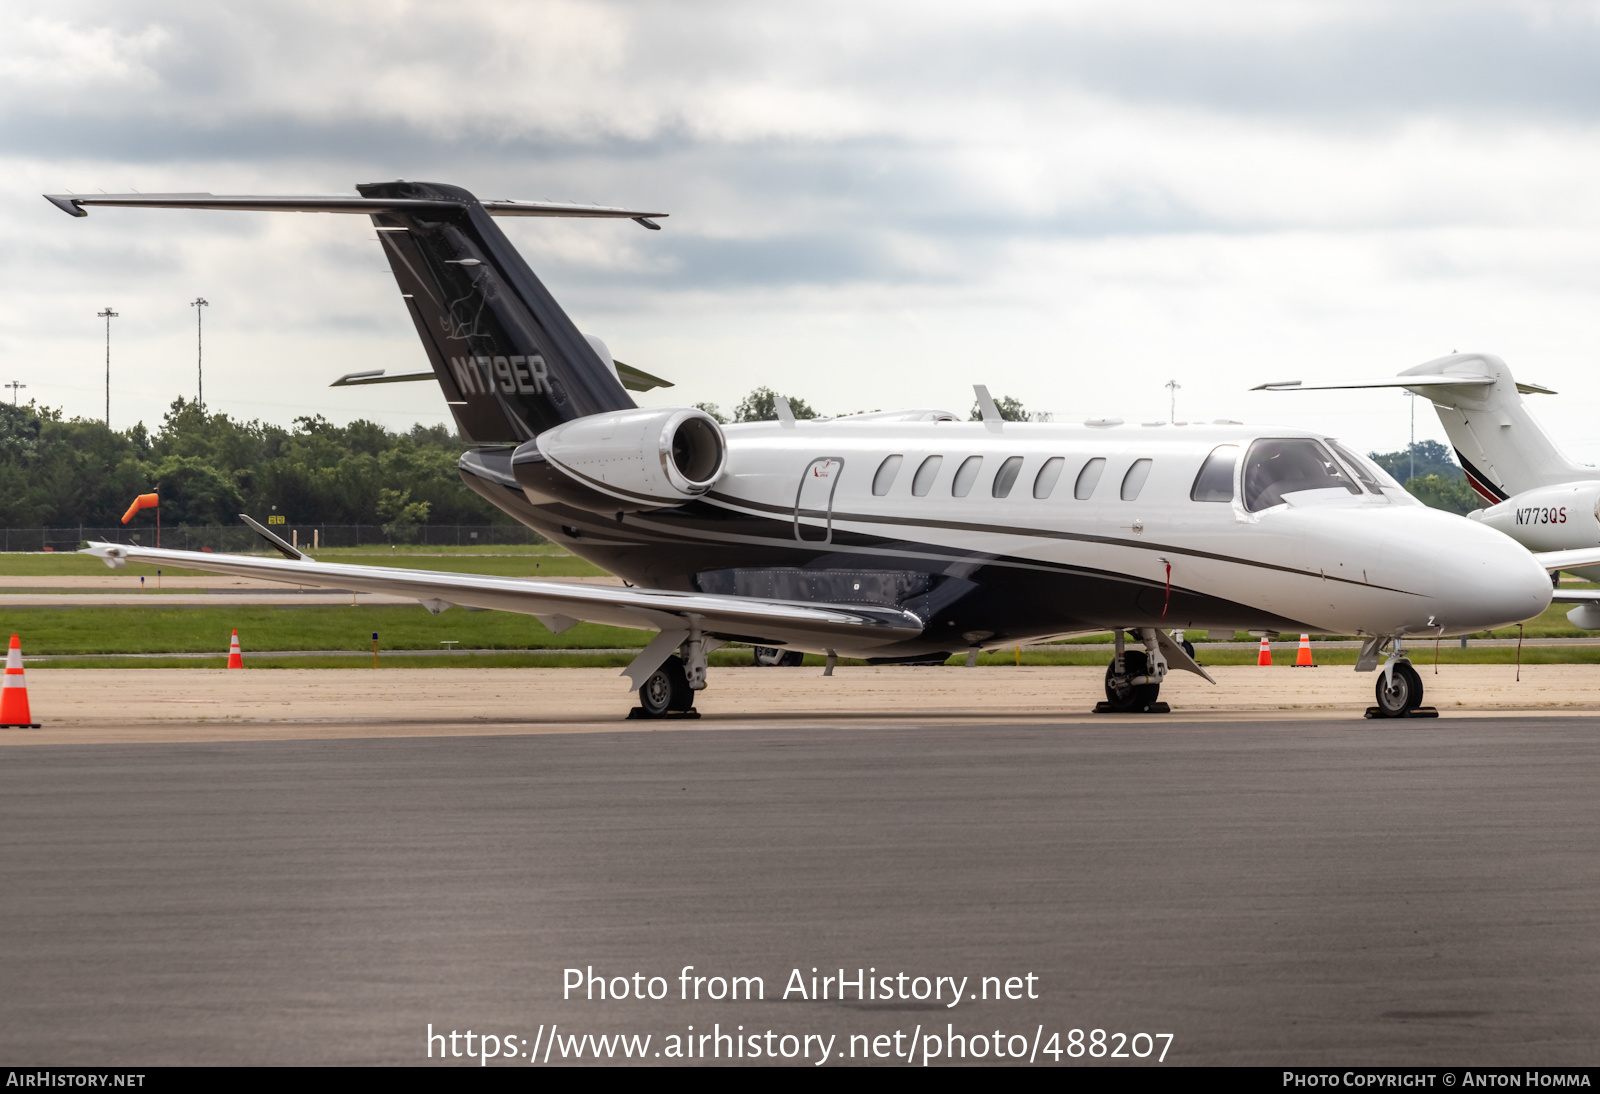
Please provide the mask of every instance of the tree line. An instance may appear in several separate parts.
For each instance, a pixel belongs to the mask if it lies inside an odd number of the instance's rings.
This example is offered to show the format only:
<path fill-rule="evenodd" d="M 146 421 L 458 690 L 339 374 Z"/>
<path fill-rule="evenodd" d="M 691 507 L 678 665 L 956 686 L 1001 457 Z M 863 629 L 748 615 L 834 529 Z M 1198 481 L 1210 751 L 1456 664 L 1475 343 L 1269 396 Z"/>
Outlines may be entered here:
<path fill-rule="evenodd" d="M 241 511 L 262 519 L 278 514 L 297 524 L 384 524 L 400 528 L 426 523 L 495 524 L 513 521 L 461 484 L 455 467 L 464 443 L 448 427 L 416 425 L 402 434 L 361 419 L 339 427 L 318 416 L 298 418 L 288 427 L 205 412 L 196 402 L 175 400 L 154 432 L 141 423 L 127 430 L 110 430 L 103 422 L 64 417 L 58 409 L 0 404 L 0 526 L 19 527 L 114 526 L 136 494 L 159 492 L 163 522 L 170 525 L 235 524 Z"/>
<path fill-rule="evenodd" d="M 102 422 L 64 416 L 51 408 L 0 404 L 0 527 L 108 526 L 116 524 L 134 496 L 153 490 L 161 494 L 163 521 L 173 525 L 233 524 L 242 511 L 257 516 L 282 515 L 291 524 L 381 524 L 397 530 L 422 524 L 511 524 L 513 520 L 461 484 L 456 463 L 466 444 L 449 427 L 417 425 L 401 433 L 362 419 L 340 427 L 319 416 L 296 417 L 291 426 L 239 420 L 178 398 L 152 433 L 142 422 L 128 430 L 109 430 Z M 1415 496 L 1433 507 L 1464 513 L 1481 506 L 1444 444 L 1421 440 L 1412 449 L 1371 455 Z M 735 422 L 776 420 L 776 392 L 763 386 L 752 391 L 733 411 Z M 996 401 L 1006 420 L 1028 420 L 1022 402 L 1006 396 Z M 816 418 L 818 412 L 801 398 L 787 397 L 796 418 Z M 727 421 L 713 404 L 700 405 L 720 421 Z"/>

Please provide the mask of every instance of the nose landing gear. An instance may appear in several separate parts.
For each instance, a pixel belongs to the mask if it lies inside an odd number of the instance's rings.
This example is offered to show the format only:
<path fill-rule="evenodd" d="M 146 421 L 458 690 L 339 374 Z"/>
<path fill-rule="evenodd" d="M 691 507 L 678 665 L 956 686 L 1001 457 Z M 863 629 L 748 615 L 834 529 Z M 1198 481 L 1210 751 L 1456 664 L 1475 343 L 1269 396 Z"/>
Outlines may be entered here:
<path fill-rule="evenodd" d="M 1438 718 L 1437 708 L 1421 706 L 1424 691 L 1421 677 L 1406 658 L 1397 641 L 1396 646 L 1377 678 L 1375 689 L 1376 705 L 1366 709 L 1365 718 Z"/>
<path fill-rule="evenodd" d="M 1408 662 L 1401 661 L 1395 664 L 1391 673 L 1380 674 L 1376 682 L 1376 713 L 1368 715 L 1385 718 L 1405 717 L 1420 706 L 1423 693 L 1423 687 L 1420 677 Z"/>

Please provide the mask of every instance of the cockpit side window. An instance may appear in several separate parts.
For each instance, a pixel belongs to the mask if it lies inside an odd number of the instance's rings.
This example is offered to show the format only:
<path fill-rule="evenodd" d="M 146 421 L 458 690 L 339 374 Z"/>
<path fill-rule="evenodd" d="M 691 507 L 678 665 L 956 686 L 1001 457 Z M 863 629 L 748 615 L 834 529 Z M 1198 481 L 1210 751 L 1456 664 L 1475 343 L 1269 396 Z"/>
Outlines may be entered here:
<path fill-rule="evenodd" d="M 1248 511 L 1258 511 L 1283 503 L 1285 495 L 1308 490 L 1341 488 L 1353 495 L 1360 495 L 1361 491 L 1339 464 L 1320 443 L 1308 439 L 1263 439 L 1255 442 L 1247 454 L 1243 477 L 1244 505 Z"/>
<path fill-rule="evenodd" d="M 1234 494 L 1234 471 L 1239 453 L 1239 445 L 1220 445 L 1211 452 L 1196 477 L 1191 492 L 1191 499 L 1198 502 L 1231 502 Z"/>

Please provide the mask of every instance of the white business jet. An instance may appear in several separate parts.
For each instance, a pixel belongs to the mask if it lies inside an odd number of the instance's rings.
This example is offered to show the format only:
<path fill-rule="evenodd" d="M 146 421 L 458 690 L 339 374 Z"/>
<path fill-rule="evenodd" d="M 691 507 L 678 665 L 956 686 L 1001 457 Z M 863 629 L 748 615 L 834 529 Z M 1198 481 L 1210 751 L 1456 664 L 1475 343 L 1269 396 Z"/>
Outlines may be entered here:
<path fill-rule="evenodd" d="M 1545 386 L 1515 380 L 1502 358 L 1483 353 L 1456 353 L 1418 365 L 1391 377 L 1323 383 L 1277 382 L 1260 385 L 1253 390 L 1288 391 L 1403 388 L 1430 399 L 1450 440 L 1469 484 L 1487 506 L 1469 514 L 1470 518 L 1508 535 L 1539 555 L 1553 569 L 1566 569 L 1590 581 L 1600 580 L 1600 567 L 1593 566 L 1595 548 L 1600 546 L 1600 469 L 1575 463 L 1564 454 L 1524 406 L 1523 394 L 1557 394 Z M 1554 602 L 1579 604 L 1567 615 L 1577 627 L 1600 630 L 1600 590 L 1556 590 Z M 1560 562 L 1560 552 L 1571 552 L 1567 563 Z"/>
<path fill-rule="evenodd" d="M 1105 677 L 1105 711 L 1164 711 L 1157 694 L 1170 668 L 1208 676 L 1167 632 L 1172 628 L 1362 635 L 1358 672 L 1380 667 L 1376 713 L 1401 717 L 1420 706 L 1423 684 L 1403 653 L 1405 639 L 1470 632 L 1532 618 L 1551 602 L 1546 564 L 1494 530 L 1421 506 L 1374 464 L 1316 431 L 1237 424 L 1133 425 L 1106 418 L 1074 424 L 1004 422 L 981 386 L 982 422 L 966 422 L 941 409 L 914 409 L 799 422 L 782 402 L 779 421 L 725 426 L 693 407 L 639 408 L 606 345 L 580 333 L 491 219 L 503 215 L 630 217 L 654 229 L 657 214 L 616 208 L 480 200 L 452 185 L 398 182 L 358 186 L 360 197 L 228 197 L 197 194 L 48 196 L 59 208 L 82 217 L 87 206 L 361 213 L 371 216 L 442 393 L 469 448 L 458 464 L 465 484 L 552 541 L 626 579 L 629 588 L 321 563 L 252 522 L 286 557 L 262 559 L 97 542 L 87 550 L 115 567 L 131 560 L 308 585 L 412 596 L 434 613 L 453 605 L 529 613 L 557 631 L 580 619 L 659 632 L 624 672 L 638 690 L 640 716 L 688 713 L 707 681 L 707 653 L 729 640 L 780 649 L 895 663 L 942 662 L 953 654 L 1110 630 L 1116 647 Z"/>

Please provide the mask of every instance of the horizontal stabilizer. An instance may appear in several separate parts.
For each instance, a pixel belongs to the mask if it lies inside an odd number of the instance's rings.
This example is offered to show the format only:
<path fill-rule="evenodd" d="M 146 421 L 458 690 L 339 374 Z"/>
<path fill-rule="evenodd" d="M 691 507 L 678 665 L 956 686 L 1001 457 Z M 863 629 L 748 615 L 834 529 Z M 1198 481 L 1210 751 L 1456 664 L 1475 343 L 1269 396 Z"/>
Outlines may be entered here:
<path fill-rule="evenodd" d="M 1250 389 L 1256 391 L 1295 391 L 1394 388 L 1414 389 L 1445 386 L 1454 387 L 1489 386 L 1497 382 L 1493 376 L 1436 375 L 1409 375 L 1328 383 L 1307 383 L 1299 380 L 1265 383 Z M 1517 390 L 1523 394 L 1558 394 L 1554 390 L 1538 384 L 1517 381 Z"/>
<path fill-rule="evenodd" d="M 648 373 L 619 361 L 613 361 L 623 387 L 629 390 L 642 392 L 658 388 L 668 388 L 676 386 L 671 382 Z"/>
<path fill-rule="evenodd" d="M 48 201 L 72 215 L 87 216 L 86 206 L 343 213 L 354 214 L 398 213 L 426 214 L 431 211 L 453 211 L 461 209 L 463 202 L 440 199 L 383 198 L 340 195 L 215 195 L 207 193 L 183 193 L 175 194 L 152 194 L 44 195 Z M 611 218 L 633 219 L 650 229 L 660 228 L 649 220 L 668 216 L 664 213 L 576 203 L 498 200 L 478 202 L 486 212 L 496 216 Z"/>
<path fill-rule="evenodd" d="M 340 387 L 395 383 L 432 381 L 436 379 L 436 374 L 430 370 L 386 375 L 384 369 L 346 373 L 329 386 Z"/>
<path fill-rule="evenodd" d="M 385 369 L 346 373 L 332 383 L 330 387 L 360 386 L 378 384 L 433 381 L 437 375 L 431 371 L 385 374 Z M 676 386 L 672 383 L 616 360 L 614 364 L 619 379 L 625 389 L 642 392 L 658 388 L 668 388 Z"/>
<path fill-rule="evenodd" d="M 1328 383 L 1307 383 L 1299 380 L 1275 382 L 1258 385 L 1250 390 L 1283 391 L 1358 389 L 1375 388 L 1409 388 L 1439 386 L 1488 386 L 1495 382 L 1493 377 L 1477 376 L 1419 375 L 1354 380 Z"/>

